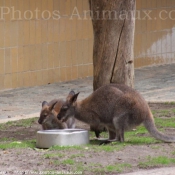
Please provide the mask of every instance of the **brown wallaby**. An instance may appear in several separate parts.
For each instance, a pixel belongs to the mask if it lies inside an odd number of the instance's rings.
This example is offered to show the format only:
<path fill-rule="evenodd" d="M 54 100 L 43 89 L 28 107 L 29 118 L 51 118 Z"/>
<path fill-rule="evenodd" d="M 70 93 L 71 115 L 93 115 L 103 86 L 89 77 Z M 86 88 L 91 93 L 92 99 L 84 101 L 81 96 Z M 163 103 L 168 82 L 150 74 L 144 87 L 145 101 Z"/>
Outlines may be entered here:
<path fill-rule="evenodd" d="M 104 131 L 105 131 L 105 130 L 104 126 L 103 126 L 99 124 L 93 124 L 91 125 L 90 126 L 90 130 L 95 132 L 96 139 L 97 138 L 101 137 L 100 136 L 100 133 Z M 69 94 L 66 100 L 67 101 L 69 101 L 71 97 Z M 60 107 L 59 110 L 60 112 Z M 74 94 L 75 94 L 75 93 L 74 92 Z M 63 120 L 64 122 L 64 119 Z"/>
<path fill-rule="evenodd" d="M 74 115 L 75 118 L 91 125 L 102 125 L 107 128 L 109 133 L 109 137 L 108 141 L 115 140 L 113 139 L 123 142 L 124 140 L 124 132 L 133 128 L 143 123 L 146 128 L 154 138 L 167 142 L 175 142 L 175 137 L 169 136 L 163 134 L 158 131 L 155 125 L 153 116 L 147 103 L 141 95 L 135 90 L 125 85 L 117 84 L 110 84 L 101 87 L 95 91 L 88 97 L 81 101 L 77 102 L 77 98 L 79 93 L 75 94 L 72 90 L 69 94 L 67 99 L 64 103 L 58 115 L 58 119 L 62 119 L 67 120 L 70 116 Z"/>
<path fill-rule="evenodd" d="M 60 99 L 55 99 L 49 102 L 43 101 L 42 105 L 42 109 L 40 113 L 40 117 L 38 121 L 38 123 L 42 125 L 43 130 L 56 129 L 74 128 L 75 128 L 75 118 L 73 117 L 69 118 L 66 122 L 61 122 L 61 121 L 57 119 L 57 115 L 59 112 L 61 108 L 64 103 L 64 101 Z"/>

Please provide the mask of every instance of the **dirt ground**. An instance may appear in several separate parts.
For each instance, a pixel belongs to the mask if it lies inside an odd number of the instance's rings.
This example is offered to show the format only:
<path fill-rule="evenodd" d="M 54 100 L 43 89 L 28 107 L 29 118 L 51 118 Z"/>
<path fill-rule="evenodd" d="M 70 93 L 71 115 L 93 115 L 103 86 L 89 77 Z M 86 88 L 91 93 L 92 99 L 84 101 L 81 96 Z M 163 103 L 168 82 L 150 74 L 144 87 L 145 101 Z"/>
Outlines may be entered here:
<path fill-rule="evenodd" d="M 99 143 L 91 141 L 89 145 L 82 146 L 78 147 L 54 149 L 48 149 L 24 148 L 0 149 L 0 174 L 66 174 L 70 174 L 82 172 L 82 174 L 107 174 L 111 175 L 114 174 L 118 174 L 130 172 L 135 172 L 143 168 L 140 166 L 140 162 L 144 162 L 149 156 L 152 157 L 165 156 L 171 158 L 175 158 L 175 143 L 165 143 L 158 141 L 156 141 L 150 144 L 133 144 L 124 146 L 120 144 L 112 144 L 110 147 L 106 146 L 99 146 Z M 17 141 L 33 140 L 34 143 L 36 139 L 36 132 L 41 129 L 41 126 L 37 123 L 37 119 L 31 124 L 33 125 L 27 127 L 15 125 L 16 126 L 11 125 L 10 127 L 4 129 L 0 129 L 0 134 L 1 144 L 3 138 L 11 139 Z M 171 112 L 165 112 L 163 116 L 159 111 L 175 109 L 175 104 L 149 104 L 156 117 L 174 117 L 175 113 Z M 175 128 L 166 128 L 165 126 L 163 133 L 175 135 Z M 89 129 L 89 126 L 83 123 L 79 122 L 77 124 L 77 128 Z M 165 165 L 148 166 L 146 169 L 161 167 L 164 167 Z M 118 170 L 113 170 L 115 165 L 118 166 Z M 166 166 L 175 166 L 175 161 L 174 164 L 169 164 Z M 142 135 L 138 136 L 142 138 Z M 151 136 L 147 133 L 146 135 Z M 112 146 L 112 151 L 110 150 Z M 161 128 L 157 128 L 160 130 Z"/>

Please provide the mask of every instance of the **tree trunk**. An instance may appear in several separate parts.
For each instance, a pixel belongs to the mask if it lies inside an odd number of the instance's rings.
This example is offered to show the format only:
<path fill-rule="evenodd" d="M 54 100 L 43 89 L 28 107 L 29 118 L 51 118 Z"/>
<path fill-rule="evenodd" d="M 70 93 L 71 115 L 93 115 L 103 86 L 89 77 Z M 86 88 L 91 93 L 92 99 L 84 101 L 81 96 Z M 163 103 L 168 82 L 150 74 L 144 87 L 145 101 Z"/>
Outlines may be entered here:
<path fill-rule="evenodd" d="M 93 85 L 95 90 L 101 86 L 106 84 L 113 83 L 121 83 L 133 87 L 134 77 L 134 70 L 133 51 L 134 41 L 135 21 L 134 16 L 135 18 L 135 0 L 89 0 L 90 4 L 92 22 L 94 31 L 94 45 L 93 56 L 94 76 L 94 80 Z"/>

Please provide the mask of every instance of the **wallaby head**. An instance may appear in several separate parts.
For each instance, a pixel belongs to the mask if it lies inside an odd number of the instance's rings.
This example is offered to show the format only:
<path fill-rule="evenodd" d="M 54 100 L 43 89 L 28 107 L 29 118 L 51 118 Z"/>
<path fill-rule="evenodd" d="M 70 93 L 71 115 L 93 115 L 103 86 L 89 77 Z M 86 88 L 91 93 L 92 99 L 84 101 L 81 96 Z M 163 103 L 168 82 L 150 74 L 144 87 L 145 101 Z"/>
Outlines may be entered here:
<path fill-rule="evenodd" d="M 60 112 L 59 112 L 57 117 L 59 120 L 66 121 L 69 117 L 74 116 L 75 112 L 75 107 L 78 95 L 80 94 L 78 92 L 76 95 L 74 91 L 70 91 L 70 92 L 67 97 L 66 100 L 65 104 L 64 102 L 60 110 Z"/>
<path fill-rule="evenodd" d="M 38 121 L 39 124 L 43 124 L 47 118 L 53 115 L 52 111 L 54 107 L 57 102 L 56 100 L 52 105 L 49 105 L 49 103 L 45 101 L 43 101 L 42 104 L 42 109 L 40 113 L 40 117 Z"/>

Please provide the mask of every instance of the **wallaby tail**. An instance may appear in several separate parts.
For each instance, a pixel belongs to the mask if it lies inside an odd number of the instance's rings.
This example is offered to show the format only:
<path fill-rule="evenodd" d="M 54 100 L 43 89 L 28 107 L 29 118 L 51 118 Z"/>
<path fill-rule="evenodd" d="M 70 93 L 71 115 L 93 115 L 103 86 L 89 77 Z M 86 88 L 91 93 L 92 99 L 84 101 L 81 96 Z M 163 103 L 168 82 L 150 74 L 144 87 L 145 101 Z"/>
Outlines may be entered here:
<path fill-rule="evenodd" d="M 171 136 L 168 136 L 158 131 L 155 125 L 153 117 L 150 111 L 150 117 L 146 119 L 143 123 L 146 128 L 150 133 L 152 136 L 159 140 L 161 140 L 165 142 L 175 142 L 175 137 Z"/>

